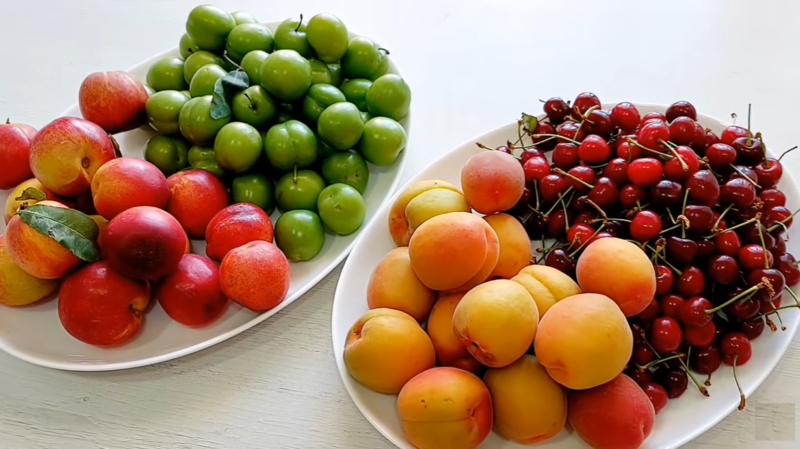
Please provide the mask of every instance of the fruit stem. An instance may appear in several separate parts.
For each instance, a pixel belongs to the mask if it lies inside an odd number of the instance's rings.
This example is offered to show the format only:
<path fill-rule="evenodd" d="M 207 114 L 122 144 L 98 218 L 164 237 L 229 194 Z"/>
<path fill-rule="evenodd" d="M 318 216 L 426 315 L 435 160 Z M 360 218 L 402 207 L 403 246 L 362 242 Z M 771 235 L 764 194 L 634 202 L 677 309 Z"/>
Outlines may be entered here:
<path fill-rule="evenodd" d="M 666 208 L 666 211 L 670 219 L 673 224 L 677 224 L 678 223 L 674 216 L 669 208 Z"/>
<path fill-rule="evenodd" d="M 559 204 L 563 202 L 563 200 L 567 193 L 570 193 L 573 188 L 571 185 L 563 194 L 559 193 L 559 198 L 543 216 L 548 217 L 555 209 Z"/>
<path fill-rule="evenodd" d="M 666 146 L 674 155 L 679 161 L 681 165 L 683 171 L 688 171 L 689 169 L 688 165 L 686 163 L 683 159 L 677 152 L 675 148 L 675 147 L 669 145 L 669 142 L 664 141 L 663 139 L 659 139 L 659 143 L 660 143 Z"/>
<path fill-rule="evenodd" d="M 756 189 L 761 189 L 761 186 L 757 184 L 754 180 L 749 177 L 740 169 L 734 165 L 730 164 L 731 167 L 743 178 L 753 185 Z"/>
<path fill-rule="evenodd" d="M 293 182 L 296 186 L 298 180 L 297 173 L 298 172 L 297 168 L 297 164 L 294 164 L 293 171 Z"/>
<path fill-rule="evenodd" d="M 766 317 L 777 312 L 777 311 L 791 309 L 797 309 L 799 305 L 789 305 L 787 306 L 782 306 L 774 309 L 774 310 L 767 312 L 762 313 L 752 318 L 753 319 L 759 318 Z"/>
<path fill-rule="evenodd" d="M 781 324 L 781 330 L 784 331 L 787 329 L 782 320 L 782 318 L 779 312 L 778 312 L 772 299 L 770 299 L 769 302 L 770 304 L 773 308 L 780 324 Z M 775 331 L 774 328 L 773 331 Z"/>
<path fill-rule="evenodd" d="M 724 234 L 735 230 L 753 223 L 759 221 L 762 213 L 758 212 L 755 217 L 733 226 L 705 237 L 707 240 L 718 235 Z M 769 228 L 768 231 L 772 231 Z M 791 218 L 790 216 L 786 219 Z"/>
<path fill-rule="evenodd" d="M 562 200 L 561 202 L 563 209 L 564 214 L 565 232 L 568 232 L 570 227 L 569 221 L 569 217 L 567 209 L 568 205 L 572 200 L 573 196 L 574 198 L 574 193 L 571 193 L 569 198 L 566 202 Z"/>
<path fill-rule="evenodd" d="M 756 225 L 758 232 L 763 252 L 766 256 L 768 254 L 767 251 L 763 234 L 762 227 L 760 220 L 756 220 Z M 765 270 L 770 268 L 769 263 L 769 259 L 768 257 L 764 257 L 764 266 Z"/>
<path fill-rule="evenodd" d="M 609 219 L 607 215 L 603 209 L 592 200 L 590 198 L 586 197 L 584 201 L 598 211 L 598 212 L 604 220 L 604 223 L 608 223 Z"/>
<path fill-rule="evenodd" d="M 708 374 L 707 378 L 704 383 L 705 386 L 711 386 L 711 379 L 712 375 L 710 374 Z"/>
<path fill-rule="evenodd" d="M 750 132 L 751 126 L 751 104 L 748 104 L 747 124 L 748 138 L 746 143 L 748 147 L 749 146 L 752 145 L 752 133 Z"/>
<path fill-rule="evenodd" d="M 565 171 L 559 168 L 555 168 L 553 171 L 558 174 L 560 174 L 571 179 L 580 183 L 586 187 L 592 189 L 594 186 Z"/>
<path fill-rule="evenodd" d="M 787 150 L 779 156 L 778 161 L 781 161 L 784 156 L 789 153 L 793 151 L 799 147 L 797 146 L 795 146 Z M 8 120 L 6 123 L 8 124 Z"/>
<path fill-rule="evenodd" d="M 687 355 L 679 353 L 664 358 L 655 360 L 649 363 L 643 367 L 638 365 L 636 367 L 642 370 L 646 370 L 652 368 L 652 367 L 665 362 L 676 359 L 680 359 Z"/>
<path fill-rule="evenodd" d="M 605 226 L 605 223 L 600 225 L 590 238 L 580 244 L 578 248 L 576 248 L 573 252 L 569 254 L 569 257 L 573 257 L 578 253 L 602 231 Z"/>
<path fill-rule="evenodd" d="M 746 398 L 742 390 L 738 380 L 737 372 L 737 368 L 738 354 L 733 357 L 733 372 L 735 381 L 740 394 L 740 403 L 737 410 L 744 410 L 746 403 Z"/>
<path fill-rule="evenodd" d="M 683 226 L 683 224 L 682 223 L 678 223 L 668 228 L 663 229 L 659 234 L 660 235 L 666 234 L 667 233 L 678 228 Z M 684 230 L 683 237 L 684 239 L 685 237 L 685 232 Z"/>
<path fill-rule="evenodd" d="M 746 299 L 750 298 L 745 298 L 747 295 L 751 295 L 760 289 L 765 287 L 764 283 L 763 281 L 747 289 L 736 295 L 732 298 L 720 305 L 711 309 L 706 310 L 705 313 L 709 315 L 713 314 L 738 301 L 744 298 Z"/>
<path fill-rule="evenodd" d="M 533 184 L 535 197 L 536 203 L 536 208 L 535 206 L 536 211 L 538 211 L 540 207 L 540 200 L 538 190 L 538 180 L 534 180 Z"/>
<path fill-rule="evenodd" d="M 228 52 L 224 51 L 222 56 L 228 63 L 235 67 L 236 67 L 237 71 L 244 71 L 243 67 L 235 62 L 228 56 Z"/>
<path fill-rule="evenodd" d="M 777 332 L 777 328 L 774 323 L 769 317 L 765 317 L 765 322 L 772 332 Z M 775 312 L 776 314 L 778 313 L 776 312 Z"/>
<path fill-rule="evenodd" d="M 800 301 L 795 293 L 792 289 L 787 286 L 784 286 L 784 288 L 790 295 L 795 302 L 798 307 L 800 307 Z"/>
<path fill-rule="evenodd" d="M 556 134 L 532 134 L 531 136 L 532 138 L 547 137 L 551 137 L 560 139 L 565 140 L 576 145 L 580 145 L 580 142 L 570 138 Z M 576 134 L 577 136 L 577 131 Z"/>
<path fill-rule="evenodd" d="M 381 47 L 378 48 L 379 51 L 383 51 L 386 55 L 390 55 L 391 53 L 388 49 Z"/>
<path fill-rule="evenodd" d="M 769 232 L 772 232 L 780 226 L 782 226 L 786 228 L 785 224 L 789 221 L 796 215 L 800 213 L 800 209 L 798 209 L 798 210 L 788 217 L 775 224 L 766 230 Z"/>
<path fill-rule="evenodd" d="M 299 23 L 294 31 L 297 33 L 302 25 L 303 21 L 303 14 L 301 13 L 299 17 L 300 17 Z"/>
<path fill-rule="evenodd" d="M 675 156 L 672 156 L 672 155 L 655 150 L 649 148 L 642 145 L 629 137 L 626 138 L 627 142 L 640 148 L 643 150 L 656 154 L 660 156 L 669 159 L 671 159 Z"/>
<path fill-rule="evenodd" d="M 691 189 L 690 188 L 686 188 L 683 201 L 682 207 L 682 211 L 677 220 L 681 223 L 681 230 L 682 238 L 686 239 L 686 229 L 690 227 L 688 218 L 684 215 L 685 213 L 688 199 L 688 195 Z"/>
<path fill-rule="evenodd" d="M 10 123 L 10 118 L 7 118 L 5 122 L 5 124 L 9 125 Z"/>
<path fill-rule="evenodd" d="M 254 112 L 257 112 L 257 108 L 255 103 L 252 99 L 247 93 L 243 93 L 243 96 L 248 100 L 250 104 L 249 108 Z"/>
<path fill-rule="evenodd" d="M 701 394 L 707 397 L 710 397 L 708 390 L 696 379 L 691 371 L 683 359 L 679 358 L 681 364 L 683 369 L 696 386 Z"/>
<path fill-rule="evenodd" d="M 723 211 L 718 218 L 712 228 L 712 230 L 715 234 L 713 235 L 716 236 L 716 232 L 720 229 L 718 227 L 724 217 L 733 206 L 733 204 L 729 204 Z"/>

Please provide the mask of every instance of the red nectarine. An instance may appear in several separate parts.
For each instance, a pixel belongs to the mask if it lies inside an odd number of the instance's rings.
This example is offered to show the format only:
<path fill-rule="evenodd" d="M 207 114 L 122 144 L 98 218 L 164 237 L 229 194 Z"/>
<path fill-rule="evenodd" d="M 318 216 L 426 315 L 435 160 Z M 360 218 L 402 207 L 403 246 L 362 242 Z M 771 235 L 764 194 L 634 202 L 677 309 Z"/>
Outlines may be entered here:
<path fill-rule="evenodd" d="M 81 84 L 79 92 L 79 108 L 84 118 L 98 125 L 110 134 L 131 130 L 146 123 L 145 105 L 148 98 L 148 94 L 142 82 L 123 71 L 113 71 L 109 72 L 96 72 L 87 76 Z"/>
<path fill-rule="evenodd" d="M 253 312 L 263 312 L 271 309 L 280 304 L 289 290 L 290 276 L 290 268 L 286 256 L 274 244 L 264 241 L 254 241 L 232 250 L 226 255 L 221 264 L 219 273 L 222 290 L 227 297 Z"/>
<path fill-rule="evenodd" d="M 206 253 L 211 260 L 221 261 L 229 251 L 250 242 L 258 240 L 273 242 L 274 228 L 269 216 L 259 207 L 248 203 L 238 203 L 227 207 L 216 214 L 209 223 L 206 232 L 206 238 L 207 244 Z"/>
<path fill-rule="evenodd" d="M 154 287 L 153 296 L 172 319 L 186 326 L 200 326 L 208 324 L 217 319 L 224 311 L 228 301 L 221 290 L 219 278 L 219 269 L 211 260 L 195 254 L 188 254 L 183 256 L 175 272 L 159 281 Z"/>

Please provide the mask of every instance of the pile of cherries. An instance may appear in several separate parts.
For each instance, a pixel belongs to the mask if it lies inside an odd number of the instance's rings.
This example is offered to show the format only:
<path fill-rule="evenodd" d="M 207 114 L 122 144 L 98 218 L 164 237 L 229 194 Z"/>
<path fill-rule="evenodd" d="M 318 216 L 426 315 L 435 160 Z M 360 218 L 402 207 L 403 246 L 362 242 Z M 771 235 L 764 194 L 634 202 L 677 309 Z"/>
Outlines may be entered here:
<path fill-rule="evenodd" d="M 761 134 L 752 134 L 748 128 L 731 124 L 718 135 L 698 124 L 695 106 L 683 100 L 670 105 L 665 114 L 651 112 L 642 116 L 634 105 L 625 101 L 605 111 L 596 95 L 583 92 L 570 104 L 557 97 L 544 102 L 545 119 L 539 120 L 524 113 L 519 123 L 519 140 L 494 149 L 518 156 L 523 166 L 527 185 L 522 200 L 511 212 L 524 224 L 532 240 L 542 240 L 538 261 L 574 276 L 576 259 L 586 245 L 597 239 L 613 236 L 634 241 L 651 258 L 657 277 L 657 295 L 641 313 L 628 319 L 634 336 L 633 354 L 626 373 L 635 379 L 652 400 L 657 413 L 666 406 L 668 398 L 679 398 L 687 389 L 690 379 L 706 397 L 712 374 L 724 363 L 734 370 L 751 359 L 751 341 L 761 335 L 766 327 L 777 332 L 776 318 L 783 329 L 779 310 L 800 306 L 790 288 L 800 283 L 799 263 L 787 252 L 784 237 L 795 215 L 786 207 L 786 197 L 777 187 L 783 172 L 780 158 L 768 158 Z M 702 384 L 693 373 L 709 376 Z M 793 304 L 780 306 L 788 298 Z M 746 402 L 742 393 L 740 410 Z"/>

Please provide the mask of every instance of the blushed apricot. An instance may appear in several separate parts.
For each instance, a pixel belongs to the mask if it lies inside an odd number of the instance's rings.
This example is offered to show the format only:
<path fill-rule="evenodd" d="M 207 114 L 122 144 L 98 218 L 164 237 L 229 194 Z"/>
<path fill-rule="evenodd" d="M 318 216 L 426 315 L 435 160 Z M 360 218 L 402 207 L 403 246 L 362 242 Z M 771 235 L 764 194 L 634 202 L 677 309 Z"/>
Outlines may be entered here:
<path fill-rule="evenodd" d="M 524 170 L 518 160 L 509 154 L 497 151 L 483 151 L 470 158 L 462 168 L 461 175 L 461 184 L 464 196 L 467 202 L 474 210 L 483 214 L 491 214 L 509 210 L 514 207 L 522 196 L 525 184 Z"/>
<path fill-rule="evenodd" d="M 367 303 L 370 309 L 381 308 L 391 308 L 406 312 L 421 323 L 428 317 L 437 298 L 437 293 L 424 285 L 415 274 L 411 265 L 408 247 L 398 247 L 388 253 L 375 268 L 370 277 L 367 288 Z"/>

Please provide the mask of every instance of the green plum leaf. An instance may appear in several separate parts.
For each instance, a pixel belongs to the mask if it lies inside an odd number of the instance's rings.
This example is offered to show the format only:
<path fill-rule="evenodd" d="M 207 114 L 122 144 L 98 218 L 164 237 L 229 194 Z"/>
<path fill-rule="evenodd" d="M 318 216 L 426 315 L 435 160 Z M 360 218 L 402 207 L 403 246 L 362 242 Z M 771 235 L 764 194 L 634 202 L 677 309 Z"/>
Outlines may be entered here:
<path fill-rule="evenodd" d="M 523 112 L 522 115 L 522 121 L 524 126 L 524 130 L 529 133 L 533 132 L 538 124 L 539 120 L 536 117 Z"/>
<path fill-rule="evenodd" d="M 230 116 L 232 112 L 230 105 L 232 97 L 237 93 L 243 91 L 249 87 L 249 78 L 244 70 L 237 70 L 230 72 L 223 77 L 218 79 L 215 84 L 211 105 L 210 115 L 212 119 L 216 120 Z"/>
<path fill-rule="evenodd" d="M 44 192 L 34 187 L 28 187 L 22 192 L 21 196 L 14 199 L 17 201 L 26 201 L 31 200 L 38 201 L 42 201 L 46 200 L 46 196 Z"/>
<path fill-rule="evenodd" d="M 99 229 L 95 221 L 88 216 L 76 210 L 46 205 L 37 204 L 27 207 L 23 207 L 18 213 L 21 220 L 38 232 L 55 240 L 63 247 L 85 262 L 93 262 L 100 259 L 100 252 L 97 242 Z"/>

